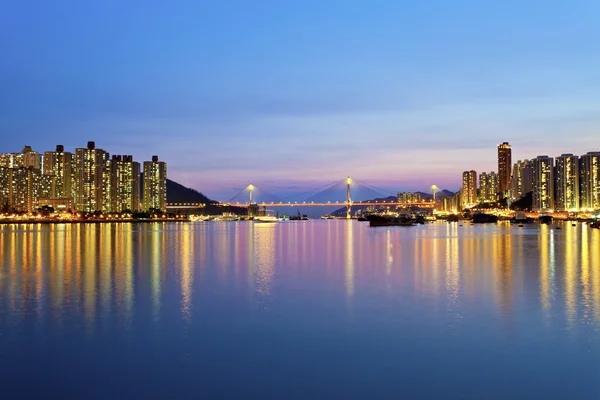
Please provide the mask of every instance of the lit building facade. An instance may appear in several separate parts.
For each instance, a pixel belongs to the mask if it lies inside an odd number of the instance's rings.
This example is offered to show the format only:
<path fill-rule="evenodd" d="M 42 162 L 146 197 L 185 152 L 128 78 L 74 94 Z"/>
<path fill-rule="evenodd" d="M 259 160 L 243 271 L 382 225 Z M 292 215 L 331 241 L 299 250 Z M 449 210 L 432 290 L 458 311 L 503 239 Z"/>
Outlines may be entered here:
<path fill-rule="evenodd" d="M 399 203 L 416 203 L 421 202 L 422 198 L 420 193 L 406 192 L 399 192 L 397 198 Z"/>
<path fill-rule="evenodd" d="M 132 155 L 113 155 L 110 161 L 110 185 L 111 195 L 110 193 L 111 204 L 110 211 L 116 212 L 129 211 L 136 212 L 140 210 L 140 166 L 138 162 L 134 162 Z"/>
<path fill-rule="evenodd" d="M 28 168 L 32 168 L 40 170 L 44 169 L 43 168 L 43 162 L 42 155 L 31 148 L 31 146 L 25 146 L 22 151 L 22 166 Z"/>
<path fill-rule="evenodd" d="M 506 196 L 510 188 L 511 173 L 512 163 L 512 151 L 511 147 L 508 142 L 504 142 L 498 146 L 498 189 L 501 198 Z"/>
<path fill-rule="evenodd" d="M 88 142 L 87 148 L 77 148 L 75 156 L 75 206 L 78 211 L 91 212 L 104 209 L 106 205 L 104 201 L 105 196 L 104 185 L 105 169 L 108 162 L 108 153 L 101 149 L 95 149 L 95 142 Z"/>
<path fill-rule="evenodd" d="M 564 154 L 556 158 L 555 163 L 555 193 L 554 208 L 559 211 L 578 211 L 579 207 L 580 188 L 579 179 L 579 157 L 572 154 Z"/>
<path fill-rule="evenodd" d="M 10 208 L 10 197 L 11 177 L 11 173 L 10 168 L 0 166 L 0 210 L 4 211 L 8 211 Z"/>
<path fill-rule="evenodd" d="M 51 180 L 49 177 L 42 175 L 40 169 L 22 167 L 14 168 L 8 168 L 0 167 L 0 184 L 2 184 L 0 191 L 0 197 L 1 207 L 12 211 L 32 213 L 38 208 L 40 200 L 49 198 L 51 194 Z"/>
<path fill-rule="evenodd" d="M 65 152 L 63 145 L 57 145 L 55 152 L 44 152 L 44 175 L 50 176 L 52 181 L 51 198 L 54 199 L 72 199 L 74 196 L 74 167 L 74 155 L 69 152 Z"/>
<path fill-rule="evenodd" d="M 487 173 L 484 172 L 479 175 L 479 202 L 494 202 L 497 200 L 498 186 L 498 176 L 494 171 Z"/>
<path fill-rule="evenodd" d="M 462 195 L 461 193 L 462 201 L 462 208 L 469 208 L 477 204 L 477 175 L 476 171 L 463 171 L 463 178 Z"/>
<path fill-rule="evenodd" d="M 589 152 L 586 154 L 581 156 L 579 161 L 580 183 L 580 208 L 587 210 L 600 210 L 600 152 Z"/>
<path fill-rule="evenodd" d="M 144 161 L 143 196 L 143 209 L 147 211 L 151 209 L 157 209 L 166 212 L 167 190 L 166 191 L 167 179 L 167 163 L 158 160 L 158 156 L 153 156 L 151 161 Z"/>
<path fill-rule="evenodd" d="M 551 211 L 554 209 L 554 171 L 553 158 L 546 156 L 539 156 L 532 160 L 532 182 L 533 202 L 532 206 L 533 210 L 538 212 Z"/>
<path fill-rule="evenodd" d="M 9 168 L 16 168 L 24 166 L 23 159 L 23 153 L 4 153 L 0 155 L 0 167 Z"/>
<path fill-rule="evenodd" d="M 532 163 L 528 160 L 518 160 L 513 166 L 513 172 L 511 177 L 510 196 L 511 201 L 515 201 L 520 199 L 533 190 Z"/>

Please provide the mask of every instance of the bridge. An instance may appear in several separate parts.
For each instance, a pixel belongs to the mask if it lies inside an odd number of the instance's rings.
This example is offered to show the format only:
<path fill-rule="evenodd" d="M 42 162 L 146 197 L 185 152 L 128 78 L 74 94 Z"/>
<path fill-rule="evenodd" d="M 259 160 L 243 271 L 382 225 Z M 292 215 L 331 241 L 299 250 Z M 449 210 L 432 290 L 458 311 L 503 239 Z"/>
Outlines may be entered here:
<path fill-rule="evenodd" d="M 256 187 L 251 184 L 237 194 L 234 198 L 227 202 L 211 204 L 199 203 L 167 203 L 167 211 L 180 210 L 185 210 L 189 211 L 202 209 L 209 205 L 219 207 L 228 207 L 232 206 L 248 208 L 253 207 L 263 208 L 270 207 L 346 207 L 346 218 L 351 219 L 351 211 L 353 206 L 376 206 L 415 207 L 427 209 L 434 209 L 436 205 L 435 194 L 436 186 L 432 185 L 433 193 L 433 199 L 429 200 L 402 202 L 389 200 L 387 201 L 352 201 L 351 185 L 354 181 L 349 177 L 345 180 L 346 184 L 346 199 L 342 201 L 276 201 L 268 202 L 264 201 L 258 202 L 254 201 L 254 194 Z M 234 199 L 247 190 L 249 194 L 248 202 L 233 202 Z M 332 187 L 344 181 L 340 181 L 328 186 Z"/>

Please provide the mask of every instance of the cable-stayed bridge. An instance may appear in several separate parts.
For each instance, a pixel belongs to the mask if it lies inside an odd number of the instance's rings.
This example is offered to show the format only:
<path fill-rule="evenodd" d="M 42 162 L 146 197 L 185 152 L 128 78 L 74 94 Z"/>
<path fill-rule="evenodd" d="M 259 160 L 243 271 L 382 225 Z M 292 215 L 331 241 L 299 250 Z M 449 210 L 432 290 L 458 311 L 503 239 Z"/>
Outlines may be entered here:
<path fill-rule="evenodd" d="M 399 202 L 394 193 L 348 178 L 284 198 L 270 194 L 251 184 L 241 190 L 232 198 L 225 202 L 213 204 L 218 207 L 226 207 L 230 206 L 250 208 L 297 207 L 346 207 L 346 217 L 351 218 L 352 206 L 389 206 L 402 207 L 435 208 L 435 185 L 432 186 L 434 199 L 430 200 L 424 200 L 416 202 Z M 204 208 L 207 204 L 199 203 L 167 203 L 167 210 L 178 210 L 182 209 L 191 210 Z M 381 197 L 381 193 L 386 193 L 388 197 L 380 200 L 365 200 Z M 340 194 L 340 189 L 344 190 L 344 195 Z M 393 195 L 394 199 L 390 199 Z"/>

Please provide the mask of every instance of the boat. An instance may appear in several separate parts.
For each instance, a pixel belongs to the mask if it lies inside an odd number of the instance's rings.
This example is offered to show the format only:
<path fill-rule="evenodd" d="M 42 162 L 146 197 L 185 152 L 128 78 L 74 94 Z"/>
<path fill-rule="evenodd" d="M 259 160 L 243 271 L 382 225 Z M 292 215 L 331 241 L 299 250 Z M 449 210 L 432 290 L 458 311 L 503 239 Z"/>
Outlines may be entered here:
<path fill-rule="evenodd" d="M 309 220 L 309 217 L 305 214 L 301 215 L 299 209 L 297 212 L 297 216 L 289 216 L 288 219 L 294 221 L 304 221 Z"/>
<path fill-rule="evenodd" d="M 357 218 L 357 220 L 363 222 L 368 221 L 368 218 L 365 216 L 361 216 Z"/>
<path fill-rule="evenodd" d="M 369 215 L 368 219 L 370 227 L 387 226 L 413 226 L 413 220 L 405 217 L 400 216 L 386 215 Z"/>
<path fill-rule="evenodd" d="M 447 222 L 458 222 L 460 219 L 459 215 L 457 214 L 449 214 L 447 218 Z"/>
<path fill-rule="evenodd" d="M 414 219 L 414 223 L 417 224 L 425 224 L 425 217 L 422 215 L 416 215 Z"/>
<path fill-rule="evenodd" d="M 551 224 L 553 221 L 553 217 L 548 215 L 540 215 L 538 221 L 542 224 Z"/>
<path fill-rule="evenodd" d="M 472 223 L 494 223 L 498 222 L 498 217 L 495 215 L 480 213 L 478 213 L 473 215 L 472 219 Z"/>
<path fill-rule="evenodd" d="M 263 223 L 276 223 L 282 220 L 277 216 L 271 214 L 273 213 L 269 211 L 265 211 L 260 215 L 254 216 L 253 220 L 256 222 Z"/>
<path fill-rule="evenodd" d="M 530 217 L 527 217 L 524 212 L 520 211 L 517 211 L 515 215 L 510 221 L 512 223 L 523 224 L 527 223 L 527 224 L 536 222 L 535 221 L 535 219 Z"/>
<path fill-rule="evenodd" d="M 591 228 L 593 228 L 600 229 L 600 220 L 597 220 L 595 221 L 590 224 Z"/>

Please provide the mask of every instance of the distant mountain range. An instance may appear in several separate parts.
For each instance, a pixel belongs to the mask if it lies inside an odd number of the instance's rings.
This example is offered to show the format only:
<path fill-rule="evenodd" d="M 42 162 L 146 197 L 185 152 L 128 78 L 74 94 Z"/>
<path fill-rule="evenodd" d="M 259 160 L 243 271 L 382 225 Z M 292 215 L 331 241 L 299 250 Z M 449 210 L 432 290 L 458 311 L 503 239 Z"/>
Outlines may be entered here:
<path fill-rule="evenodd" d="M 209 198 L 197 190 L 186 187 L 174 181 L 167 179 L 167 203 L 195 203 L 216 204 L 218 202 Z M 310 216 L 316 217 L 317 216 L 313 211 L 317 211 L 297 205 L 290 207 L 290 210 L 285 209 L 281 209 L 281 213 L 295 214 L 301 208 L 302 213 L 315 214 Z M 455 194 L 447 189 L 436 192 L 436 198 L 448 197 Z M 382 197 L 376 198 L 367 201 L 383 202 L 384 201 L 397 201 L 397 196 Z M 343 216 L 346 214 L 346 208 L 341 208 L 331 212 L 332 215 Z M 416 192 L 421 195 L 421 199 L 429 200 L 433 197 L 432 193 Z M 215 211 L 218 213 L 222 212 L 221 208 L 213 210 L 213 206 L 204 210 L 209 213 Z M 232 207 L 228 211 L 237 213 L 242 212 L 236 208 Z M 366 209 L 366 207 L 358 207 L 354 206 L 353 212 L 362 209 Z M 320 208 L 318 211 L 323 212 L 327 212 L 326 208 Z"/>
<path fill-rule="evenodd" d="M 367 200 L 365 201 L 376 202 L 384 202 L 397 201 L 397 196 L 387 196 L 389 197 L 378 198 Z M 436 193 L 436 199 L 440 199 L 446 197 L 454 196 L 454 192 L 447 190 L 442 190 L 437 192 Z M 331 213 L 331 215 L 340 217 L 346 215 L 346 208 L 344 207 L 338 209 Z M 420 194 L 422 199 L 426 200 L 430 200 L 434 197 L 432 193 L 418 192 L 413 192 Z M 365 211 L 367 208 L 367 206 L 352 206 L 352 212 L 354 213 L 359 210 Z"/>
<path fill-rule="evenodd" d="M 440 191 L 436 192 L 436 199 L 440 199 L 446 197 L 450 197 L 452 196 L 456 193 L 445 189 Z M 424 199 L 429 200 L 433 198 L 433 194 L 432 193 L 418 192 L 414 192 L 420 194 L 422 199 Z"/>

